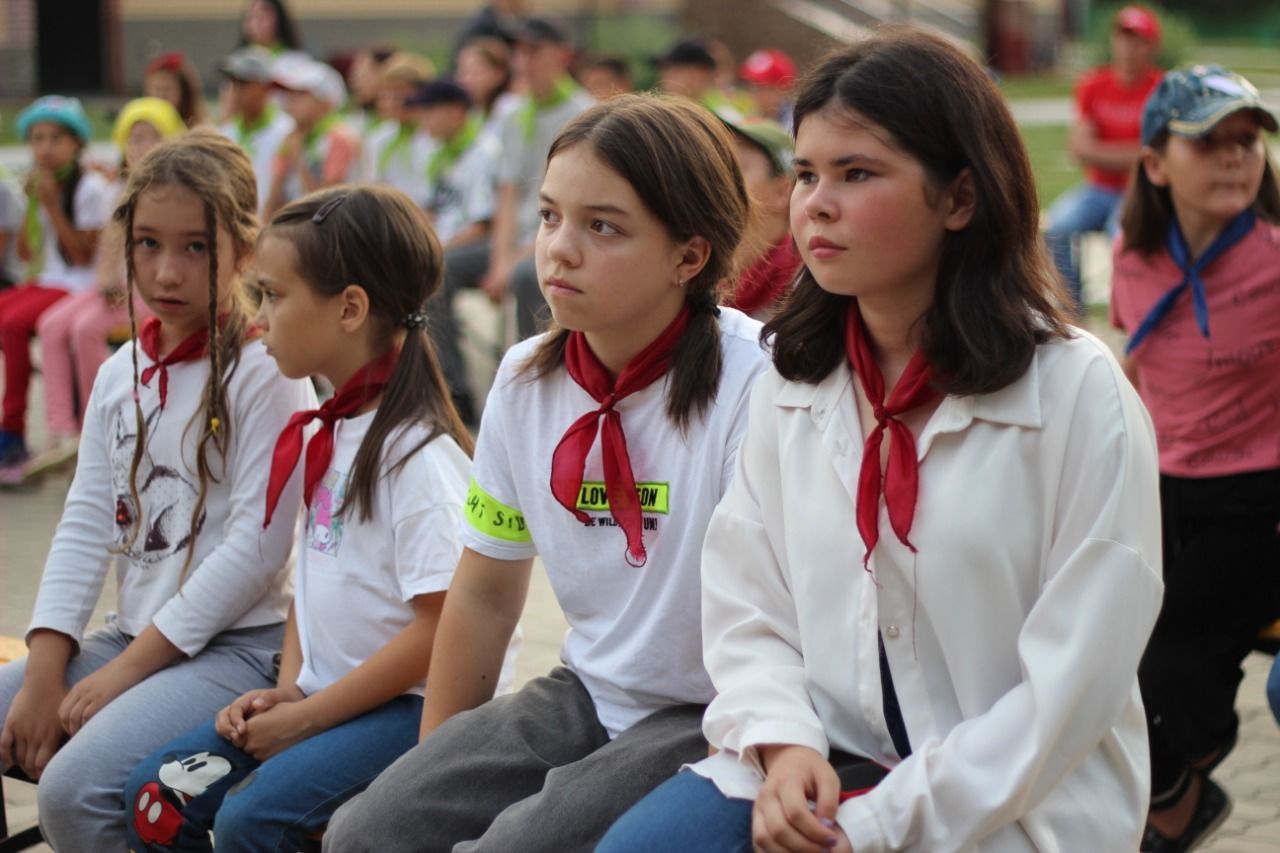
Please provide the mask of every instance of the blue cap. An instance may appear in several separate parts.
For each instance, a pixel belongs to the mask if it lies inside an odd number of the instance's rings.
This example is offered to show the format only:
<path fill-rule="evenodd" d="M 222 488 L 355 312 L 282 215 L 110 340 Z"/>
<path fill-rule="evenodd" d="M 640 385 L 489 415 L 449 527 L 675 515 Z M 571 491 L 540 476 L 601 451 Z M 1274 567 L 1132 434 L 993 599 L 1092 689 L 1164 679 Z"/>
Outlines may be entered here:
<path fill-rule="evenodd" d="M 52 95 L 39 98 L 20 113 L 17 120 L 17 130 L 22 139 L 27 139 L 32 126 L 39 122 L 54 122 L 64 127 L 86 144 L 90 141 L 92 134 L 91 124 L 78 98 Z"/>
<path fill-rule="evenodd" d="M 1276 116 L 1262 103 L 1257 89 L 1245 78 L 1218 65 L 1198 65 L 1166 73 L 1145 104 L 1141 124 L 1141 143 L 1148 146 L 1164 128 L 1181 136 L 1200 137 L 1210 133 L 1217 124 L 1229 115 L 1242 110 L 1253 110 L 1263 127 L 1274 133 L 1278 128 Z"/>

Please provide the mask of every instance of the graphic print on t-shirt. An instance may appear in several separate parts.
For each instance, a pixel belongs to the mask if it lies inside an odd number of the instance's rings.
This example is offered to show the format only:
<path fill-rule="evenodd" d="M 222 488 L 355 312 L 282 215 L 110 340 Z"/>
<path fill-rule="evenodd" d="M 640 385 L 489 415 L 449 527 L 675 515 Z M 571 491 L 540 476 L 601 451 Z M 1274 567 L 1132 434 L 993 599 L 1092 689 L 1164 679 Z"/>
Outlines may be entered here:
<path fill-rule="evenodd" d="M 330 468 L 316 489 L 308 516 L 307 531 L 308 548 L 333 557 L 337 556 L 340 547 L 344 529 L 344 522 L 340 511 L 344 504 L 348 482 L 348 475 Z"/>
<path fill-rule="evenodd" d="M 139 461 L 135 479 L 141 510 L 134 502 L 129 476 L 136 446 L 136 422 L 133 412 L 122 408 L 117 416 L 110 454 L 115 499 L 115 545 L 123 549 L 140 511 L 142 516 L 137 535 L 123 556 L 141 565 L 154 565 L 176 554 L 184 554 L 192 537 L 198 534 L 208 513 L 203 511 L 193 529 L 191 518 L 199 494 L 198 483 L 192 473 L 186 469 L 155 463 L 150 452 L 151 439 L 166 426 L 161 424 L 162 409 L 158 406 L 146 418 L 147 444 Z"/>

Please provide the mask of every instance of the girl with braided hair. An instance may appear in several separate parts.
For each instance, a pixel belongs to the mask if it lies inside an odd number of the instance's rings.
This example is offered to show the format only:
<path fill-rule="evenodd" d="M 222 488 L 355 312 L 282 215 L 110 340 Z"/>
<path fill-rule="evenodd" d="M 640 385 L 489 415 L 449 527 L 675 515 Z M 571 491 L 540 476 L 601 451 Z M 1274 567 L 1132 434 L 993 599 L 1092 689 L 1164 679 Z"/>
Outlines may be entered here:
<path fill-rule="evenodd" d="M 210 829 L 220 850 L 257 851 L 296 850 L 325 825 L 338 807 L 416 743 L 436 626 L 461 548 L 459 537 L 472 441 L 453 407 L 425 328 L 424 304 L 441 284 L 443 253 L 423 211 L 398 189 L 369 186 L 330 189 L 294 202 L 277 213 L 260 239 L 253 266 L 263 301 L 257 318 L 268 350 L 286 376 L 323 375 L 339 391 L 319 409 L 298 412 L 280 434 L 267 490 L 265 516 L 269 524 L 282 486 L 296 467 L 304 469 L 304 499 L 308 509 L 295 577 L 295 592 L 276 687 L 247 692 L 199 727 L 156 751 L 137 768 L 126 789 L 126 800 L 135 804 L 128 846 L 135 851 L 210 851 Z M 216 764 L 226 770 L 199 792 L 185 767 Z M 514 644 L 508 644 L 502 681 L 511 678 Z M 308 423 L 321 422 L 300 463 Z"/>
<path fill-rule="evenodd" d="M 274 523 L 263 529 L 261 506 L 274 439 L 291 414 L 314 400 L 307 382 L 283 378 L 256 338 L 240 282 L 256 233 L 256 190 L 250 163 L 236 144 L 210 131 L 199 130 L 155 148 L 131 173 L 115 215 L 124 232 L 129 306 L 135 289 L 155 317 L 140 325 L 131 317 L 135 339 L 106 361 L 90 394 L 75 479 L 49 553 L 27 639 L 30 656 L 0 669 L 0 766 L 19 767 L 39 780 L 39 812 L 45 837 L 58 852 L 126 848 L 124 782 L 140 759 L 250 689 L 270 686 L 287 610 L 289 560 L 301 482 L 286 484 Z M 114 555 L 117 569 L 118 611 L 103 629 L 84 634 Z"/>

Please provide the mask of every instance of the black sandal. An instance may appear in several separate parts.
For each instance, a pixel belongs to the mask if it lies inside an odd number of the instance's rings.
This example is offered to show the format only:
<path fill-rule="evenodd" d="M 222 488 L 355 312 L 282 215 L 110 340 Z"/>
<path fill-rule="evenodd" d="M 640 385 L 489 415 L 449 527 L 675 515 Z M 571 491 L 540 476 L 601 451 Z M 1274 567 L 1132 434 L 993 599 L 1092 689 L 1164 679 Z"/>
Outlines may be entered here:
<path fill-rule="evenodd" d="M 1231 799 L 1222 788 L 1204 775 L 1200 793 L 1191 819 L 1183 833 L 1177 838 L 1167 838 L 1148 825 L 1141 842 L 1141 853 L 1187 853 L 1199 846 L 1226 820 L 1232 809 Z"/>

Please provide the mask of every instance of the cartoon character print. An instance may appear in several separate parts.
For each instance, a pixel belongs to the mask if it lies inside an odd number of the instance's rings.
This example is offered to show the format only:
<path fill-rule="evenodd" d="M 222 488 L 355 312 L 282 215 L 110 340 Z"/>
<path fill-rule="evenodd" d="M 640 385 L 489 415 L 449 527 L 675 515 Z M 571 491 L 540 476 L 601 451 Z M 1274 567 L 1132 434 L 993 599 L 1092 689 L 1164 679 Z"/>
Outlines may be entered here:
<path fill-rule="evenodd" d="M 172 846 L 176 841 L 183 822 L 181 811 L 191 800 L 205 792 L 210 786 L 230 773 L 232 769 L 231 762 L 224 757 L 206 752 L 200 752 L 182 759 L 174 757 L 160 766 L 158 782 L 149 782 L 141 788 L 135 801 L 133 813 L 133 826 L 143 843 Z"/>
<path fill-rule="evenodd" d="M 337 556 L 343 536 L 344 526 L 343 516 L 339 513 L 345 499 L 348 475 L 330 468 L 321 483 L 317 485 L 308 516 L 307 532 L 308 548 L 333 557 Z"/>
<path fill-rule="evenodd" d="M 207 513 L 203 512 L 193 530 L 190 519 L 198 497 L 198 484 L 191 471 L 154 463 L 149 449 L 150 439 L 159 429 L 172 428 L 169 424 L 160 424 L 161 409 L 157 406 L 146 418 L 148 445 L 140 459 L 136 479 L 142 514 L 142 524 L 138 534 L 125 556 L 136 563 L 149 567 L 177 555 L 184 555 L 192 537 L 202 529 Z M 115 499 L 116 545 L 123 548 L 140 510 L 134 505 L 128 480 L 137 436 L 133 412 L 122 410 L 117 416 L 110 454 Z"/>

